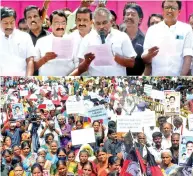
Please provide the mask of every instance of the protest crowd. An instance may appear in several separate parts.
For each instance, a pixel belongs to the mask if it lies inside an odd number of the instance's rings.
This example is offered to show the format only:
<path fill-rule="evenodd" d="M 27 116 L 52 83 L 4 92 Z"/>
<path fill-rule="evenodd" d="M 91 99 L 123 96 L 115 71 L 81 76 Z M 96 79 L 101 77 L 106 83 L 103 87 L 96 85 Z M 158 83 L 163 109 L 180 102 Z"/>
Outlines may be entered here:
<path fill-rule="evenodd" d="M 68 8 L 58 9 L 49 14 L 47 12 L 49 7 L 50 1 L 48 0 L 43 3 L 43 8 L 32 5 L 25 7 L 23 14 L 23 19 L 18 19 L 15 10 L 9 7 L 1 7 L 1 18 L 0 22 L 1 28 L 0 33 L 1 37 L 0 44 L 0 56 L 1 60 L 0 70 L 0 74 L 6 76 L 78 76 L 82 75 L 93 76 L 130 76 L 134 75 L 159 76 L 189 76 L 193 74 L 192 60 L 193 52 L 193 15 L 189 14 L 188 23 L 182 22 L 178 20 L 179 15 L 184 9 L 181 1 L 173 1 L 165 0 L 159 4 L 161 5 L 163 17 L 161 14 L 153 14 L 149 17 L 148 26 L 149 27 L 145 35 L 140 29 L 140 25 L 145 15 L 142 8 L 137 4 L 133 2 L 126 2 L 123 11 L 123 21 L 119 26 L 116 22 L 116 18 L 120 15 L 107 8 L 108 1 L 99 1 L 94 11 L 90 11 L 90 6 L 98 1 L 82 0 L 79 7 L 74 11 Z M 18 25 L 15 24 L 19 20 Z"/>
<path fill-rule="evenodd" d="M 1 171 L 1 176 L 95 176 L 140 176 L 144 175 L 151 176 L 191 176 L 193 163 L 193 85 L 193 77 L 106 77 L 40 77 L 10 77 L 1 77 Z"/>

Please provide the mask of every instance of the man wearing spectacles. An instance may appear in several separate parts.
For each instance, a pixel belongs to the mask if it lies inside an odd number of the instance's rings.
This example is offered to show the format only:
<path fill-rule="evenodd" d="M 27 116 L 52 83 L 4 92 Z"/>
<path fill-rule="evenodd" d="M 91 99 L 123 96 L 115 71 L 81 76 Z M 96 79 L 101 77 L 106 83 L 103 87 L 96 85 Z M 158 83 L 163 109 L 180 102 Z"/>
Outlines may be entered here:
<path fill-rule="evenodd" d="M 16 17 L 16 13 L 14 9 L 8 7 L 5 7 L 1 8 L 0 33 L 1 38 L 0 43 L 0 53 L 1 63 L 0 74 L 8 76 L 8 75 L 21 76 L 32 76 L 34 71 L 34 62 L 35 50 L 29 34 L 22 32 L 15 28 Z"/>
<path fill-rule="evenodd" d="M 111 13 L 108 9 L 101 7 L 96 9 L 93 15 L 94 26 L 96 30 L 95 30 L 84 37 L 81 43 L 80 48 L 78 54 L 78 58 L 79 58 L 83 60 L 85 59 L 84 55 L 87 54 L 87 51 L 90 46 L 94 46 L 103 44 L 107 44 L 111 49 L 112 53 L 115 54 L 113 62 L 115 64 L 109 65 L 96 65 L 92 63 L 91 64 L 88 69 L 88 72 L 89 76 L 126 76 L 126 67 L 133 67 L 134 65 L 136 55 L 135 50 L 134 50 L 130 39 L 127 34 L 124 33 L 112 28 L 112 21 L 111 23 L 112 17 Z"/>
<path fill-rule="evenodd" d="M 160 76 L 173 76 L 188 75 L 192 59 L 193 53 L 192 47 L 193 39 L 193 35 L 191 27 L 188 24 L 178 21 L 178 17 L 180 13 L 181 9 L 182 3 L 181 1 L 176 1 L 166 0 L 162 2 L 163 16 L 164 20 L 158 24 L 151 27 L 147 31 L 144 43 L 144 51 L 142 55 L 143 60 L 147 65 L 144 73 L 145 75 Z"/>

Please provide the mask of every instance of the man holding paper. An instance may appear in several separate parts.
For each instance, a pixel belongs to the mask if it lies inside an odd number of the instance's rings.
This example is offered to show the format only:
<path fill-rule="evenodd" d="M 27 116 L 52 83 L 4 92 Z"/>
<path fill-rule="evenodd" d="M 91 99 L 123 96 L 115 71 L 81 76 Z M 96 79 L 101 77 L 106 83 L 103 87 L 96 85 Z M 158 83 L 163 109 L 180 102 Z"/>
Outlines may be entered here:
<path fill-rule="evenodd" d="M 184 76 L 188 75 L 192 60 L 193 52 L 192 48 L 193 40 L 193 34 L 190 25 L 178 21 L 178 17 L 181 10 L 182 2 L 178 1 L 164 0 L 162 3 L 164 21 L 161 22 L 149 28 L 146 34 L 144 44 L 144 52 L 141 56 L 146 64 L 145 75 L 160 76 L 180 76 L 180 75 Z M 152 69 L 150 68 L 152 64 Z"/>
<path fill-rule="evenodd" d="M 1 26 L 0 34 L 1 38 L 0 43 L 0 61 L 1 65 L 0 70 L 0 75 L 13 76 L 32 76 L 34 71 L 34 61 L 35 51 L 30 35 L 15 28 L 16 17 L 16 13 L 14 9 L 8 7 L 4 7 L 2 8 L 1 9 L 1 13 L 0 28 Z"/>
<path fill-rule="evenodd" d="M 112 17 L 111 13 L 108 9 L 104 8 L 97 8 L 94 13 L 94 25 L 96 30 L 84 37 L 81 43 L 80 48 L 78 54 L 78 58 L 85 59 L 84 56 L 87 53 L 94 53 L 95 57 L 94 61 L 90 65 L 88 70 L 89 76 L 126 76 L 126 67 L 133 67 L 134 65 L 136 54 L 134 50 L 129 37 L 124 33 L 112 28 L 112 22 L 111 24 Z"/>

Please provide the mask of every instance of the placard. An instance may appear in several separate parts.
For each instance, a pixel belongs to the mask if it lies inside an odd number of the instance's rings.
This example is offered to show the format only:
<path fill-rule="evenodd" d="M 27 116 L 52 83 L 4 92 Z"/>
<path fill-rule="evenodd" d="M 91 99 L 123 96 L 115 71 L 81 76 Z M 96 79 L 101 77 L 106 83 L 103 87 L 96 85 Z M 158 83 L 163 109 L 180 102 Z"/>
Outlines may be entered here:
<path fill-rule="evenodd" d="M 144 86 L 144 92 L 145 92 L 147 96 L 151 96 L 152 87 L 154 86 L 146 84 Z"/>
<path fill-rule="evenodd" d="M 12 106 L 12 110 L 13 118 L 16 119 L 24 119 L 25 118 L 24 113 L 24 111 L 22 103 L 16 103 L 18 104 L 13 104 Z"/>
<path fill-rule="evenodd" d="M 126 117 L 121 117 L 117 118 L 117 132 L 129 132 L 129 130 L 132 132 L 142 132 L 142 125 L 143 121 L 142 117 L 132 116 L 124 116 Z"/>
<path fill-rule="evenodd" d="M 86 144 L 91 143 L 95 143 L 95 137 L 94 128 L 86 128 L 88 129 L 84 129 L 71 131 L 72 144 L 73 146 L 75 145 Z"/>
<path fill-rule="evenodd" d="M 181 113 L 180 112 L 180 92 L 170 91 L 164 91 L 164 98 L 165 96 L 164 103 L 165 101 L 164 106 L 165 114 L 168 115 L 172 115 Z"/>
<path fill-rule="evenodd" d="M 188 122 L 189 130 L 192 131 L 193 131 L 193 114 L 189 114 L 188 118 Z"/>
<path fill-rule="evenodd" d="M 27 96 L 28 94 L 28 90 L 21 90 L 20 93 L 21 98 L 23 96 Z"/>
<path fill-rule="evenodd" d="M 179 166 L 186 166 L 186 164 L 189 158 L 190 158 L 193 151 L 193 136 L 181 136 L 180 144 L 179 149 Z"/>
<path fill-rule="evenodd" d="M 96 106 L 88 110 L 88 116 L 92 118 L 91 119 L 94 121 L 95 120 L 105 119 L 108 119 L 107 111 L 104 107 L 103 105 L 98 105 L 100 106 Z"/>
<path fill-rule="evenodd" d="M 159 91 L 154 89 L 152 89 L 151 94 L 151 98 L 160 100 L 164 100 L 165 96 L 164 97 L 164 92 L 163 91 Z"/>
<path fill-rule="evenodd" d="M 66 104 L 66 108 L 67 114 L 79 114 L 77 113 L 81 114 L 84 114 L 85 112 L 84 108 L 84 104 L 82 100 L 81 101 L 75 102 L 67 101 Z"/>

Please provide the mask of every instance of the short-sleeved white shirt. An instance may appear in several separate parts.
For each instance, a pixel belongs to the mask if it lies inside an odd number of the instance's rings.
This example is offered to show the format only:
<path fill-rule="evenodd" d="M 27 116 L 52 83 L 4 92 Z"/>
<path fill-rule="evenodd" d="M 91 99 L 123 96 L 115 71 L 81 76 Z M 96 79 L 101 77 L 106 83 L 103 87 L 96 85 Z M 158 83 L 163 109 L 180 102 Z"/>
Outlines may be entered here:
<path fill-rule="evenodd" d="M 128 59 L 132 57 L 136 57 L 136 54 L 131 42 L 131 41 L 128 35 L 125 33 L 115 29 L 111 29 L 111 31 L 108 35 L 105 40 L 105 43 L 110 44 L 108 45 L 112 46 L 112 51 L 115 53 L 128 58 Z M 93 62 L 92 62 L 88 70 L 89 76 L 126 76 L 126 67 L 124 67 L 115 62 L 115 65 L 111 66 L 95 66 Z M 86 53 L 89 45 L 90 46 L 96 45 L 100 45 L 102 44 L 101 39 L 99 35 L 96 30 L 91 31 L 88 35 L 84 37 L 81 43 L 78 54 L 78 58 L 84 59 L 84 56 Z"/>
<path fill-rule="evenodd" d="M 192 44 L 193 42 L 193 36 L 191 27 L 187 24 L 182 22 L 177 21 L 175 25 L 173 25 L 170 27 L 167 26 L 164 21 L 161 22 L 149 28 L 146 34 L 144 44 L 144 53 L 141 55 L 147 54 L 149 49 L 155 46 L 159 46 L 159 53 L 153 58 L 152 63 L 152 76 L 180 76 L 184 60 L 184 56 L 193 56 Z"/>
<path fill-rule="evenodd" d="M 12 76 L 25 76 L 26 74 L 26 68 L 27 64 L 26 63 L 26 59 L 30 57 L 34 57 L 36 54 L 35 49 L 30 36 L 28 33 L 20 31 L 21 30 L 15 29 L 14 29 L 12 34 L 7 38 L 4 33 L 0 29 L 0 39 L 1 37 L 0 44 L 0 58 L 2 59 L 1 62 L 1 67 L 5 67 L 0 69 L 1 75 Z M 6 62 L 3 61 L 7 60 L 6 61 Z"/>
<path fill-rule="evenodd" d="M 70 74 L 75 68 L 75 65 L 74 58 L 70 59 L 60 58 L 62 59 L 56 58 L 47 62 L 39 68 L 39 75 L 42 76 L 48 76 L 50 75 L 55 76 L 66 76 Z M 56 37 L 52 34 L 49 35 L 39 39 L 36 44 L 35 48 L 36 48 L 37 55 L 36 60 L 38 60 L 43 57 L 44 57 L 47 52 L 52 52 L 52 46 L 53 38 Z M 69 36 L 64 36 L 67 37 Z"/>

